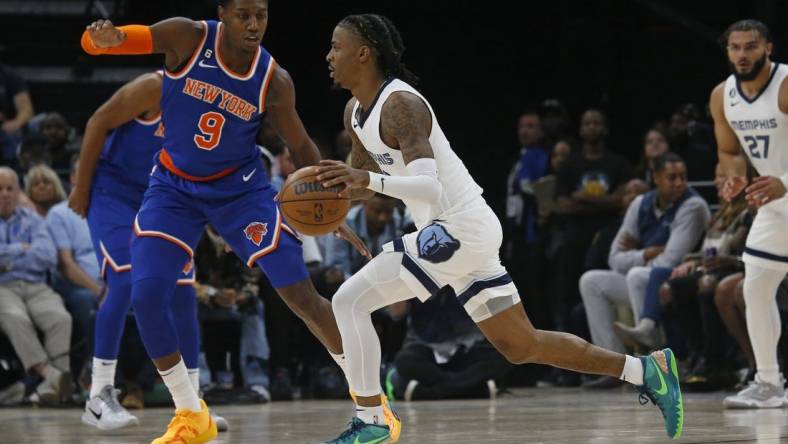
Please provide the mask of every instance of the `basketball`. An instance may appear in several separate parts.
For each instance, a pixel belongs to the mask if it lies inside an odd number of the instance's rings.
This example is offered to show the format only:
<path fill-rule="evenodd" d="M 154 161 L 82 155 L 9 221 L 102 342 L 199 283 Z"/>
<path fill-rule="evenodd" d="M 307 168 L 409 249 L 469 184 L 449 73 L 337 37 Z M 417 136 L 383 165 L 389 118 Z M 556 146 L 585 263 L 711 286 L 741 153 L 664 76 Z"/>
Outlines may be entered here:
<path fill-rule="evenodd" d="M 350 199 L 339 197 L 338 193 L 345 187 L 341 184 L 327 189 L 317 180 L 317 166 L 309 166 L 299 169 L 288 177 L 279 195 L 280 206 L 286 221 L 291 227 L 303 234 L 316 236 L 331 233 L 343 222 L 350 208 Z"/>

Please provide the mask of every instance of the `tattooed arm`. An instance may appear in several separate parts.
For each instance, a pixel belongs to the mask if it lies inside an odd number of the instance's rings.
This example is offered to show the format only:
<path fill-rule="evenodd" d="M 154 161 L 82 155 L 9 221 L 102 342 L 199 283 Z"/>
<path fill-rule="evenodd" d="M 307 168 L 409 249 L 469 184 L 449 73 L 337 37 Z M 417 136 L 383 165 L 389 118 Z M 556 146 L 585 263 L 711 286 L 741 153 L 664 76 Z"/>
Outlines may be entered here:
<path fill-rule="evenodd" d="M 345 194 L 354 189 L 367 189 L 397 198 L 423 202 L 429 204 L 436 203 L 441 197 L 442 187 L 437 174 L 437 166 L 429 139 L 432 122 L 431 113 L 423 101 L 416 95 L 400 91 L 392 94 L 382 106 L 380 127 L 382 141 L 390 147 L 401 151 L 409 176 L 388 176 L 373 172 L 360 172 L 343 164 L 323 162 L 318 179 L 323 181 L 324 188 L 342 183 L 346 184 Z"/>
<path fill-rule="evenodd" d="M 343 118 L 345 131 L 347 131 L 351 139 L 352 143 L 350 163 L 352 168 L 369 172 L 382 173 L 377 164 L 369 155 L 352 128 L 352 113 L 356 102 L 356 98 L 351 98 L 346 105 Z M 351 200 L 366 200 L 374 196 L 375 192 L 366 188 L 355 188 L 350 191 L 350 196 Z"/>

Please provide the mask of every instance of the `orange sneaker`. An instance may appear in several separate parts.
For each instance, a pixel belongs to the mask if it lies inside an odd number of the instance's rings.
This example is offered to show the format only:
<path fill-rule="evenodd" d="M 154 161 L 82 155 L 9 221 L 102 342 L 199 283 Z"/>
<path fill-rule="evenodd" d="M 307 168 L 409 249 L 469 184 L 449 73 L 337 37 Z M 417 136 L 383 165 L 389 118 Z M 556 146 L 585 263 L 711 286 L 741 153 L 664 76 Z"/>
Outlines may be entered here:
<path fill-rule="evenodd" d="M 167 432 L 162 436 L 152 441 L 152 444 L 201 444 L 206 443 L 217 437 L 217 427 L 211 416 L 207 406 L 203 400 L 200 400 L 201 409 L 199 412 L 183 409 L 176 410 L 175 416 L 171 421 L 168 426 Z"/>

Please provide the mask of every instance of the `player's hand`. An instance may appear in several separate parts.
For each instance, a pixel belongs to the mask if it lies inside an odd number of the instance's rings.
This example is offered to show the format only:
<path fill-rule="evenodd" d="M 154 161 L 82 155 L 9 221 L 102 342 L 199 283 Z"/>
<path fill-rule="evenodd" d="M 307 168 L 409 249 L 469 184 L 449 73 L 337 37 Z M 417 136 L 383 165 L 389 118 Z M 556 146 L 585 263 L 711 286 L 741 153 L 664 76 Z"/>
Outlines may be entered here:
<path fill-rule="evenodd" d="M 743 176 L 731 176 L 726 179 L 723 185 L 720 195 L 725 201 L 729 202 L 743 191 L 747 185 L 747 178 Z"/>
<path fill-rule="evenodd" d="M 124 42 L 126 37 L 124 33 L 113 25 L 111 21 L 99 19 L 86 27 L 94 46 L 98 48 L 108 48 L 117 46 Z"/>
<path fill-rule="evenodd" d="M 745 189 L 747 202 L 751 207 L 759 208 L 773 201 L 784 197 L 786 193 L 786 189 L 784 184 L 779 178 L 771 176 L 762 176 L 754 179 L 751 185 Z"/>
<path fill-rule="evenodd" d="M 363 256 L 370 260 L 373 258 L 370 252 L 367 248 L 365 244 L 344 221 L 337 229 L 334 233 L 336 236 L 347 241 L 351 243 L 356 250 Z"/>
<path fill-rule="evenodd" d="M 88 212 L 90 199 L 90 194 L 89 190 L 83 190 L 83 187 L 75 186 L 71 193 L 68 200 L 68 205 L 75 213 L 84 218 L 86 217 Z"/>
<path fill-rule="evenodd" d="M 329 188 L 343 183 L 346 187 L 338 194 L 342 197 L 349 198 L 352 189 L 365 189 L 369 184 L 369 173 L 365 170 L 356 169 L 340 161 L 328 160 L 321 160 L 320 166 L 317 170 L 318 175 L 317 179 L 322 182 L 323 188 Z"/>

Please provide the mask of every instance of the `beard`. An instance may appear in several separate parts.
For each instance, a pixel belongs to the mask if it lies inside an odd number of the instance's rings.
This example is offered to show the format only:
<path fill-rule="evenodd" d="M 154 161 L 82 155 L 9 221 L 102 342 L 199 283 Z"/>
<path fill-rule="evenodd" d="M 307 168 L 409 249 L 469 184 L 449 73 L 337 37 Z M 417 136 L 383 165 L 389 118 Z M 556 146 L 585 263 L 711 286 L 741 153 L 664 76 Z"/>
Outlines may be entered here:
<path fill-rule="evenodd" d="M 750 71 L 746 73 L 739 73 L 737 70 L 735 65 L 729 61 L 729 67 L 732 73 L 738 81 L 751 81 L 755 79 L 761 71 L 765 65 L 767 57 L 765 52 L 760 59 L 756 60 L 752 67 Z"/>

